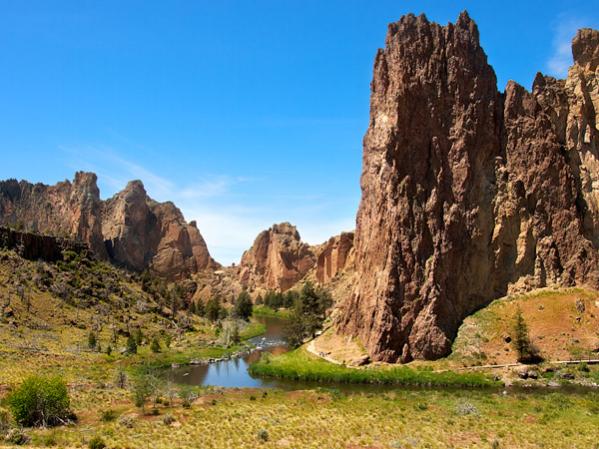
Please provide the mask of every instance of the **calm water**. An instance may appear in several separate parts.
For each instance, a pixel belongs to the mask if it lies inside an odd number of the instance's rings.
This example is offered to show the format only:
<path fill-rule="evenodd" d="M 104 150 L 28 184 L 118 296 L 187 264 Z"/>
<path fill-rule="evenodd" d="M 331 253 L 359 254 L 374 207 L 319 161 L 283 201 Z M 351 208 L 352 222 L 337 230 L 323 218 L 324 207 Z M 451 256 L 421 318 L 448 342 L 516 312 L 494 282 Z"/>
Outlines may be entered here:
<path fill-rule="evenodd" d="M 243 357 L 203 365 L 187 366 L 171 370 L 169 377 L 173 382 L 191 385 L 219 386 L 226 387 L 285 387 L 285 383 L 275 380 L 265 380 L 251 377 L 248 371 L 249 365 L 259 359 L 264 352 L 269 352 L 277 355 L 287 351 L 287 347 L 282 336 L 283 321 L 277 318 L 259 317 L 256 320 L 266 325 L 266 333 L 250 340 L 251 344 L 256 346 L 255 350 Z"/>

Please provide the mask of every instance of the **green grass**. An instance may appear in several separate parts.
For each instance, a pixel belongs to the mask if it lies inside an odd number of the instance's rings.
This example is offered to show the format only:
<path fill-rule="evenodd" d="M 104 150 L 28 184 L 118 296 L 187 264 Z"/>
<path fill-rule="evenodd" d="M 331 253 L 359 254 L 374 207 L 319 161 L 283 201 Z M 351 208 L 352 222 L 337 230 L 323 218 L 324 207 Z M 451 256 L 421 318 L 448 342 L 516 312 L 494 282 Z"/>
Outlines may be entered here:
<path fill-rule="evenodd" d="M 250 322 L 240 333 L 240 338 L 243 340 L 248 340 L 255 337 L 262 335 L 266 332 L 266 325 L 262 323 L 256 322 Z"/>
<path fill-rule="evenodd" d="M 274 377 L 300 381 L 330 383 L 379 384 L 387 384 L 409 386 L 447 387 L 488 388 L 499 387 L 500 383 L 481 373 L 458 373 L 450 371 L 434 372 L 429 369 L 415 369 L 405 366 L 383 367 L 371 367 L 360 369 L 352 368 L 327 362 L 312 355 L 301 348 L 300 349 L 275 357 L 267 355 L 250 367 L 250 373 L 255 376 Z"/>
<path fill-rule="evenodd" d="M 256 316 L 272 317 L 284 319 L 288 319 L 291 315 L 291 311 L 287 309 L 280 309 L 276 310 L 264 305 L 257 305 L 259 306 L 254 306 L 253 311 L 253 315 Z"/>

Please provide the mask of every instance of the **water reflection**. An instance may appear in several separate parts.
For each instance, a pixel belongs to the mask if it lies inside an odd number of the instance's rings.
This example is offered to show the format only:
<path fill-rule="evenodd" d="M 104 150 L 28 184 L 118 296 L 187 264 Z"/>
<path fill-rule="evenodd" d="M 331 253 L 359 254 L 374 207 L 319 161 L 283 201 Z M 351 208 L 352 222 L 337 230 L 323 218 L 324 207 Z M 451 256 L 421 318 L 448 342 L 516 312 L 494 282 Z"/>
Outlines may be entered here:
<path fill-rule="evenodd" d="M 248 366 L 258 360 L 264 352 L 269 352 L 275 355 L 281 354 L 287 351 L 287 347 L 282 337 L 284 322 L 276 318 L 266 317 L 261 317 L 257 320 L 266 325 L 266 333 L 249 341 L 257 348 L 243 357 L 225 360 L 205 365 L 187 366 L 171 370 L 169 377 L 173 382 L 191 385 L 197 385 L 231 387 L 268 387 L 277 386 L 277 382 L 253 378 L 248 371 Z"/>

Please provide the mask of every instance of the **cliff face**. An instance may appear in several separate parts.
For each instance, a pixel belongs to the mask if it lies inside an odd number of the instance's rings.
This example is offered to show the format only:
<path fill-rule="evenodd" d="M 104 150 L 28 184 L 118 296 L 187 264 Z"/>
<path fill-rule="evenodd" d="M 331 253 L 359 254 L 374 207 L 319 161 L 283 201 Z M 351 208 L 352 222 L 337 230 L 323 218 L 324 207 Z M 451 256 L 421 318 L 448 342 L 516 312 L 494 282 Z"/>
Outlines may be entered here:
<path fill-rule="evenodd" d="M 102 204 L 97 186 L 97 176 L 92 173 L 77 172 L 73 182 L 65 181 L 52 186 L 48 186 L 41 184 L 31 184 L 25 181 L 8 180 L 0 182 L 0 224 L 17 226 L 30 231 L 39 232 L 56 236 L 73 238 L 87 243 L 97 256 L 101 258 L 107 257 L 101 232 L 101 214 Z"/>
<path fill-rule="evenodd" d="M 0 224 L 18 226 L 31 231 L 73 238 L 88 244 L 97 256 L 136 271 L 150 269 L 159 275 L 171 278 L 180 278 L 204 269 L 217 266 L 210 256 L 206 245 L 194 222 L 187 224 L 179 210 L 171 203 L 158 203 L 149 198 L 141 181 L 131 181 L 125 189 L 106 201 L 101 201 L 96 183 L 96 174 L 78 172 L 73 183 L 66 181 L 53 186 L 9 180 L 0 183 Z"/>
<path fill-rule="evenodd" d="M 361 338 L 374 360 L 408 361 L 414 358 L 433 359 L 447 354 L 462 318 L 494 299 L 511 291 L 553 285 L 599 285 L 597 246 L 599 242 L 599 167 L 597 157 L 597 117 L 599 80 L 597 72 L 599 32 L 582 29 L 572 43 L 575 62 L 565 82 L 538 74 L 531 93 L 511 81 L 503 95 L 497 91 L 496 78 L 479 43 L 477 26 L 464 12 L 455 23 L 444 27 L 409 14 L 389 27 L 385 48 L 376 55 L 372 85 L 370 124 L 364 140 L 362 198 L 357 218 L 355 289 L 341 309 L 337 325 L 342 332 Z"/>
<path fill-rule="evenodd" d="M 0 247 L 17 251 L 21 257 L 31 260 L 43 260 L 49 262 L 55 262 L 63 259 L 63 252 L 68 251 L 87 256 L 89 252 L 89 247 L 85 244 L 71 240 L 49 236 L 22 232 L 0 226 Z"/>
<path fill-rule="evenodd" d="M 298 281 L 302 279 L 315 264 L 316 258 L 309 245 L 302 242 L 296 227 L 288 223 L 275 224 L 269 229 L 260 233 L 249 250 L 245 251 L 241 259 L 239 270 L 239 276 L 241 283 L 244 287 L 259 287 L 264 289 L 285 291 L 294 286 Z"/>
<path fill-rule="evenodd" d="M 159 203 L 149 198 L 142 183 L 138 181 L 131 181 L 126 188 L 105 202 L 103 209 L 102 230 L 109 253 L 114 260 L 134 270 L 139 271 L 148 268 L 161 275 L 171 278 L 180 278 L 207 268 L 211 268 L 217 266 L 209 254 L 207 247 L 194 222 L 187 224 L 180 210 L 171 202 Z"/>
<path fill-rule="evenodd" d="M 326 284 L 332 281 L 338 274 L 342 273 L 348 269 L 353 265 L 354 254 L 353 250 L 354 232 L 344 232 L 339 235 L 332 237 L 316 251 L 317 256 L 316 267 L 316 278 L 319 283 Z"/>

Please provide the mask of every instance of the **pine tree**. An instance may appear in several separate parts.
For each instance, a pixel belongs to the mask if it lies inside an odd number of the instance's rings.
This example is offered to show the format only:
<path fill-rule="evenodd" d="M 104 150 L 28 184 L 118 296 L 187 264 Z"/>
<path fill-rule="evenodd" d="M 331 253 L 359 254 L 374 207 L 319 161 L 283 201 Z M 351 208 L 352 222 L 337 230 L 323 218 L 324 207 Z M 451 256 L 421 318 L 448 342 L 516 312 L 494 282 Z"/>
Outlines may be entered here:
<path fill-rule="evenodd" d="M 127 340 L 127 353 L 130 354 L 136 354 L 137 352 L 137 345 L 138 347 L 136 340 L 133 335 L 129 335 L 128 339 Z"/>
<path fill-rule="evenodd" d="M 536 363 L 542 360 L 537 349 L 530 340 L 528 328 L 520 309 L 518 309 L 516 313 L 514 325 L 514 334 L 513 345 L 518 355 L 518 361 L 522 363 Z"/>
<path fill-rule="evenodd" d="M 208 319 L 213 322 L 218 320 L 221 314 L 221 310 L 219 298 L 215 296 L 215 297 L 211 298 L 206 305 L 206 312 L 205 314 Z"/>
<path fill-rule="evenodd" d="M 233 315 L 236 317 L 247 321 L 251 317 L 253 310 L 253 306 L 250 294 L 244 289 L 239 295 L 235 303 L 233 311 Z"/>
<path fill-rule="evenodd" d="M 90 349 L 95 349 L 97 345 L 97 338 L 95 332 L 91 331 L 90 332 L 88 335 L 88 345 Z"/>

